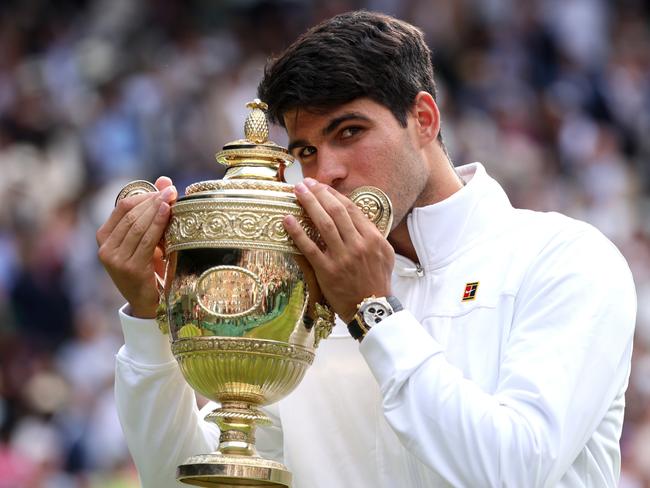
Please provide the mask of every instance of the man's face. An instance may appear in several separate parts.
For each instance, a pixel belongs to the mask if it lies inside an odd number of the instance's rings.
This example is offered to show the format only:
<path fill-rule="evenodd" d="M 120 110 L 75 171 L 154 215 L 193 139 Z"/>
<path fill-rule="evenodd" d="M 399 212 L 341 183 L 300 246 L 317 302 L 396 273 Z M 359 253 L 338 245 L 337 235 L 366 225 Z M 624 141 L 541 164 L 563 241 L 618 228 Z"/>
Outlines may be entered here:
<path fill-rule="evenodd" d="M 388 194 L 394 206 L 394 224 L 397 225 L 417 202 L 428 181 L 428 169 L 422 156 L 414 129 L 413 116 L 409 114 L 407 128 L 402 127 L 389 109 L 367 98 L 360 98 L 325 112 L 316 112 L 298 109 L 287 112 L 284 117 L 288 135 L 290 152 L 301 164 L 303 175 L 329 185 L 347 196 L 358 186 L 369 185 L 378 187 Z"/>

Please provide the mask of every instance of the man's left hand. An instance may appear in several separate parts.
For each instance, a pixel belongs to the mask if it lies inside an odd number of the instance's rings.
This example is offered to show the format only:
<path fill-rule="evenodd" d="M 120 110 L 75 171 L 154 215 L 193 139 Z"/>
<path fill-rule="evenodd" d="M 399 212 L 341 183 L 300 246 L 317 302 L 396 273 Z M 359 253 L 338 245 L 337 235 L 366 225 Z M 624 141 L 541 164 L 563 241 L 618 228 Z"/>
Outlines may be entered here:
<path fill-rule="evenodd" d="M 312 265 L 318 282 L 325 297 L 334 310 L 346 323 L 350 321 L 356 312 L 358 304 L 364 299 L 372 295 L 379 296 L 387 296 L 391 294 L 391 278 L 395 257 L 393 248 L 376 227 L 352 201 L 329 186 L 308 178 L 295 186 L 295 193 L 299 202 L 312 220 L 327 248 L 321 249 L 308 236 L 292 215 L 284 218 L 284 226 L 298 248 Z"/>

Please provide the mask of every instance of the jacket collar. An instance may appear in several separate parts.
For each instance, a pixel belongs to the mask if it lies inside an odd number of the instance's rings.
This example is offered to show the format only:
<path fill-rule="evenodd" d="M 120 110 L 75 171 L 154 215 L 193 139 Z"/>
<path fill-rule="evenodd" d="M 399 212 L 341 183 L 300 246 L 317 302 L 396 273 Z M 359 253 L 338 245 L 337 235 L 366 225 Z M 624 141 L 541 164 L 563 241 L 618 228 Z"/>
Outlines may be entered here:
<path fill-rule="evenodd" d="M 493 235 L 498 228 L 503 226 L 512 209 L 507 196 L 499 184 L 489 176 L 481 163 L 473 163 L 456 168 L 466 185 L 447 199 L 432 205 L 416 208 L 408 215 L 407 221 L 408 229 L 422 268 L 425 272 L 440 268 L 452 261 L 468 248 L 477 244 L 480 240 Z M 396 256 L 395 273 L 401 276 L 417 276 L 417 266 L 410 260 L 402 256 Z"/>

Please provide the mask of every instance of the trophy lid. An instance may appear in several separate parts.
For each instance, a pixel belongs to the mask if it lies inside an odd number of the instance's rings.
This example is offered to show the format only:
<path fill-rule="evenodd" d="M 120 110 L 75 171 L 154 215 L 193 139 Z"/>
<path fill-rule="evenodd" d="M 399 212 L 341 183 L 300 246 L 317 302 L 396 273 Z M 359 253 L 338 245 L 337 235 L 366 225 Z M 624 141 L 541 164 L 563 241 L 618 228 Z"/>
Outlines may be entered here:
<path fill-rule="evenodd" d="M 244 125 L 245 138 L 229 142 L 223 148 L 216 156 L 216 160 L 228 168 L 222 180 L 211 180 L 194 183 L 186 188 L 186 195 L 190 195 L 217 190 L 236 189 L 255 189 L 291 192 L 291 185 L 286 184 L 284 177 L 284 169 L 295 161 L 286 148 L 269 140 L 269 129 L 265 111 L 269 108 L 267 104 L 256 98 L 245 105 L 250 111 Z"/>

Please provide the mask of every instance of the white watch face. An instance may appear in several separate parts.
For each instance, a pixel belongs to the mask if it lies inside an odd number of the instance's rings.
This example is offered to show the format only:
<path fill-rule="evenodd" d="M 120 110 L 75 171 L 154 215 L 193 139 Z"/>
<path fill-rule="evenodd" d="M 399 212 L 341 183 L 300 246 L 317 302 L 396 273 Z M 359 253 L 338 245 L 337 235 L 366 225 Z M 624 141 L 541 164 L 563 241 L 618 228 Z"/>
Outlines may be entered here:
<path fill-rule="evenodd" d="M 371 327 L 382 321 L 383 319 L 392 314 L 392 309 L 388 305 L 378 301 L 373 301 L 366 304 L 365 303 L 362 312 L 362 316 L 363 320 L 367 325 Z"/>

